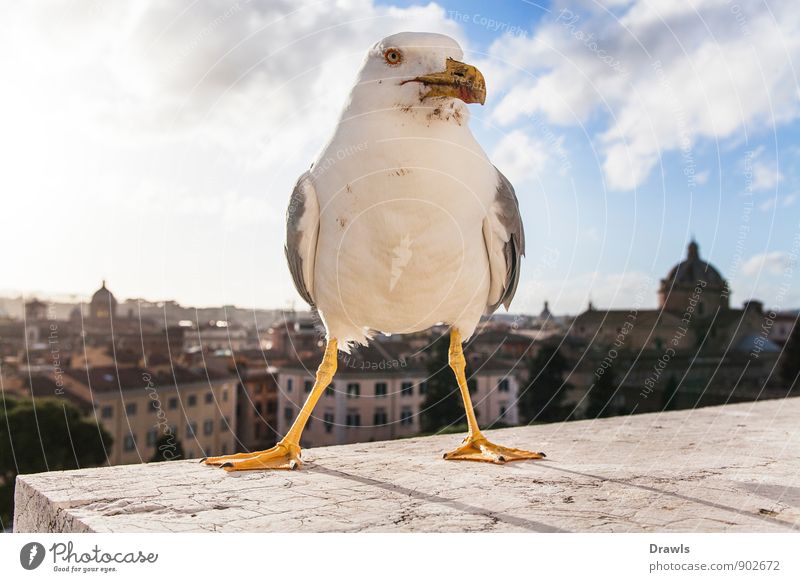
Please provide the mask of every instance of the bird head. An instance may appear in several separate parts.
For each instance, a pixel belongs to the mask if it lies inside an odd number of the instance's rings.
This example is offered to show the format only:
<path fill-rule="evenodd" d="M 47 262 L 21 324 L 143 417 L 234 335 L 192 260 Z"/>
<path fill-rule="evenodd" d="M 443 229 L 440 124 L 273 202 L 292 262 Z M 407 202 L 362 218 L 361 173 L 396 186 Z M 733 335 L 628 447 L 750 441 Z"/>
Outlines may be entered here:
<path fill-rule="evenodd" d="M 464 103 L 485 103 L 486 91 L 484 77 L 477 68 L 464 62 L 462 49 L 455 40 L 443 34 L 404 32 L 389 36 L 375 44 L 368 53 L 361 70 L 351 98 L 351 102 L 357 102 L 361 110 L 398 109 L 407 112 L 420 107 L 433 108 L 454 104 L 462 108 Z"/>

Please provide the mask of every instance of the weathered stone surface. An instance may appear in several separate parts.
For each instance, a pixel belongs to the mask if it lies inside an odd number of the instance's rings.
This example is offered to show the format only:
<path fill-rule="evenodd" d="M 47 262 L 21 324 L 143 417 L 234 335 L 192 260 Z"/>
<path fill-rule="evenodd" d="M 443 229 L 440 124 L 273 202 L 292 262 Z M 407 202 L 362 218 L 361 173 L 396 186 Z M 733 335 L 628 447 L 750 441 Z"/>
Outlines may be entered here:
<path fill-rule="evenodd" d="M 547 451 L 548 460 L 501 465 L 443 461 L 440 454 L 456 446 L 461 437 L 453 435 L 305 450 L 306 465 L 300 471 L 229 473 L 191 461 L 122 466 L 19 476 L 16 491 L 15 531 L 84 532 L 202 531 L 247 532 L 411 531 L 420 532 L 570 531 L 593 532 L 702 531 L 791 531 L 800 529 L 800 437 L 798 433 L 800 398 L 683 411 L 489 431 L 489 438 L 502 444 Z"/>

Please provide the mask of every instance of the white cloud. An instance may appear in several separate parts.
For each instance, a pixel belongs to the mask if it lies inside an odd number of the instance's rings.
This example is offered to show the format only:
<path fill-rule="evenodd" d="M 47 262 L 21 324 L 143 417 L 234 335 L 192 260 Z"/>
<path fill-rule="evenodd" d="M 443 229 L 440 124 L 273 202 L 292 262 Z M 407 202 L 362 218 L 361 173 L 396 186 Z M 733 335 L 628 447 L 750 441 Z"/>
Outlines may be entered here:
<path fill-rule="evenodd" d="M 747 3 L 732 4 L 723 0 L 700 0 L 690 3 L 640 0 L 612 13 L 602 10 L 554 9 L 552 19 L 538 27 L 531 37 L 500 38 L 490 49 L 495 61 L 493 74 L 508 92 L 493 111 L 494 121 L 509 126 L 539 112 L 551 123 L 579 126 L 599 118 L 606 126 L 594 139 L 604 155 L 603 167 L 608 184 L 612 189 L 627 190 L 644 183 L 664 152 L 681 151 L 685 167 L 694 163 L 692 149 L 699 139 L 726 139 L 745 132 L 749 134 L 798 118 L 800 107 L 792 63 L 800 57 L 800 12 L 791 0 L 770 3 L 770 9 Z M 778 172 L 759 169 L 760 187 L 780 180 Z"/>
<path fill-rule="evenodd" d="M 490 157 L 492 161 L 509 179 L 513 183 L 520 183 L 535 177 L 548 167 L 549 163 L 553 162 L 553 154 L 563 159 L 566 155 L 563 146 L 563 137 L 556 138 L 553 144 L 547 144 L 545 141 L 534 139 L 522 130 L 513 130 L 502 138 L 495 147 Z"/>
<path fill-rule="evenodd" d="M 787 208 L 793 206 L 799 196 L 796 192 L 785 196 L 773 196 L 763 202 L 758 206 L 761 211 L 767 212 L 775 208 Z"/>
<path fill-rule="evenodd" d="M 332 130 L 365 53 L 380 37 L 403 30 L 425 30 L 450 34 L 468 48 L 459 25 L 447 19 L 446 11 L 435 3 L 405 8 L 375 5 L 372 1 L 262 0 L 185 2 L 181 0 L 143 0 L 132 3 L 56 0 L 46 4 L 2 3 L 0 13 L 5 29 L 0 38 L 0 75 L 7 90 L 0 91 L 0 157 L 3 161 L 0 190 L 13 193 L 0 214 L 0 241 L 7 247 L 28 240 L 27 257 L 19 253 L 6 264 L 4 275 L 17 286 L 46 289 L 55 280 L 62 289 L 89 291 L 104 274 L 120 283 L 115 286 L 119 295 L 167 295 L 198 304 L 218 303 L 221 295 L 212 287 L 226 278 L 216 275 L 210 283 L 208 263 L 212 254 L 229 270 L 225 301 L 252 304 L 251 289 L 258 289 L 259 304 L 278 305 L 295 296 L 289 278 L 272 275 L 285 269 L 282 253 L 282 215 L 294 180 L 307 167 Z M 39 228 L 56 234 L 68 223 L 71 236 L 59 239 L 59 254 L 79 261 L 50 261 L 51 237 L 30 237 L 29 226 L 20 216 L 34 217 Z M 45 270 L 30 267 L 39 258 L 49 265 Z M 186 254 L 187 241 L 195 241 L 195 254 Z M 148 269 L 163 267 L 164 276 L 154 276 Z"/>
<path fill-rule="evenodd" d="M 761 161 L 756 161 L 753 166 L 753 175 L 752 188 L 756 191 L 773 190 L 783 178 L 782 174 L 778 170 L 774 163 L 768 163 Z"/>
<path fill-rule="evenodd" d="M 779 251 L 753 255 L 742 264 L 742 273 L 749 276 L 756 276 L 765 273 L 773 275 L 782 275 L 791 265 L 791 259 L 788 253 Z"/>

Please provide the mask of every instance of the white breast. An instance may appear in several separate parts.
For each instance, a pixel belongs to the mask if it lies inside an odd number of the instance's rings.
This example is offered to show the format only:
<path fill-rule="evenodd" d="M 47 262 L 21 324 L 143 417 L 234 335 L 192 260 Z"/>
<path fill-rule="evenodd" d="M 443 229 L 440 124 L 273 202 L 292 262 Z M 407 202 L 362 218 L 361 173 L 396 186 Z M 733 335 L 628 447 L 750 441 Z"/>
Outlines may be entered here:
<path fill-rule="evenodd" d="M 481 227 L 494 195 L 497 174 L 467 128 L 452 123 L 434 122 L 421 135 L 418 127 L 395 126 L 393 131 L 367 124 L 353 124 L 339 132 L 311 171 L 321 211 L 314 283 L 317 306 L 332 338 L 363 341 L 367 329 L 387 333 L 407 333 L 424 329 L 441 321 L 458 326 L 465 338 L 472 333 L 487 304 L 490 271 Z"/>

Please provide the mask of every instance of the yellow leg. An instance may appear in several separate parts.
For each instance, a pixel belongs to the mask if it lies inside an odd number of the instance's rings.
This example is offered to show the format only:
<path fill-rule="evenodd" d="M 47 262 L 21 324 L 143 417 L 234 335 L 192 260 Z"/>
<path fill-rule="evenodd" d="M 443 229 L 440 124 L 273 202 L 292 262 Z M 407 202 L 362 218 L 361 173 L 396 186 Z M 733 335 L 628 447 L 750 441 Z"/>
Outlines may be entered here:
<path fill-rule="evenodd" d="M 543 452 L 532 452 L 496 445 L 487 440 L 479 428 L 472 404 L 465 373 L 466 365 L 460 334 L 456 328 L 452 328 L 451 332 L 449 352 L 449 363 L 456 376 L 465 407 L 469 431 L 461 446 L 450 452 L 443 455 L 446 460 L 468 460 L 500 464 L 511 461 L 530 459 L 540 459 L 546 456 Z"/>
<path fill-rule="evenodd" d="M 300 439 L 303 430 L 318 400 L 333 378 L 337 367 L 337 339 L 330 339 L 327 343 L 324 357 L 317 371 L 315 384 L 295 421 L 287 433 L 276 446 L 268 450 L 249 453 L 241 453 L 203 459 L 206 464 L 219 466 L 228 471 L 268 469 L 294 469 L 302 464 L 300 457 L 301 452 Z"/>

